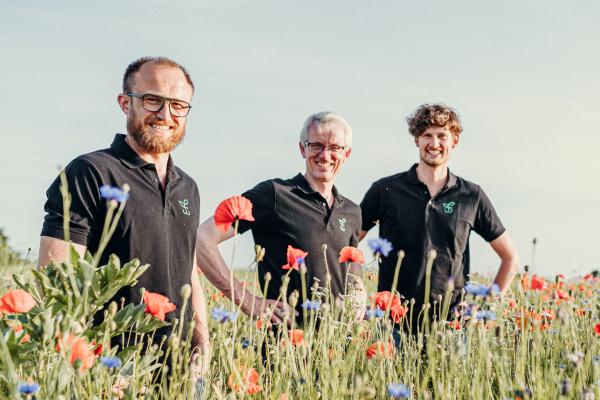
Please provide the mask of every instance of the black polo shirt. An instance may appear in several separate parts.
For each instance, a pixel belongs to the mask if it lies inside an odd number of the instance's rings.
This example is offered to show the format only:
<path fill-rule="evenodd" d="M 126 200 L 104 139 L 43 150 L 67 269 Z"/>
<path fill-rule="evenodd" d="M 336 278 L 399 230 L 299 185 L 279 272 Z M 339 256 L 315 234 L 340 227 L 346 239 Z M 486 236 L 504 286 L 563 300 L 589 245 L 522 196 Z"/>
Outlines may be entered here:
<path fill-rule="evenodd" d="M 334 203 L 330 209 L 321 194 L 313 190 L 303 175 L 299 174 L 289 180 L 275 179 L 262 182 L 242 195 L 253 202 L 254 222 L 240 221 L 239 228 L 240 234 L 251 228 L 255 243 L 265 248 L 265 257 L 258 267 L 260 285 L 264 287 L 264 274 L 269 271 L 272 278 L 267 289 L 267 298 L 276 299 L 284 276 L 289 271 L 281 269 L 287 262 L 287 245 L 309 252 L 304 262 L 307 268 L 306 282 L 307 286 L 307 294 L 310 299 L 310 288 L 316 278 L 323 288 L 328 266 L 331 277 L 331 288 L 334 295 L 343 294 L 347 268 L 338 262 L 340 251 L 344 246 L 357 246 L 361 222 L 360 207 L 337 192 L 337 188 L 333 188 Z M 299 271 L 291 271 L 288 295 L 294 290 L 298 290 L 301 296 L 301 280 Z M 353 263 L 351 272 L 360 276 L 360 268 Z M 327 267 L 322 249 L 322 244 L 327 244 L 326 256 Z"/>
<path fill-rule="evenodd" d="M 430 249 L 436 249 L 437 255 L 432 268 L 431 289 L 432 300 L 439 295 L 444 296 L 450 276 L 454 278 L 455 289 L 453 300 L 456 300 L 468 277 L 469 271 L 469 237 L 472 229 L 489 242 L 500 236 L 505 230 L 488 198 L 479 186 L 454 175 L 448 171 L 448 182 L 440 192 L 432 198 L 426 185 L 417 179 L 416 163 L 409 171 L 390 176 L 375 182 L 367 192 L 361 204 L 362 216 L 362 230 L 367 231 L 379 222 L 380 236 L 391 241 L 394 249 L 388 256 L 383 258 L 380 267 L 378 290 L 390 290 L 392 283 L 399 250 L 405 250 L 405 257 L 400 268 L 397 290 L 408 299 L 415 298 L 419 303 L 423 302 L 427 253 Z"/>
<path fill-rule="evenodd" d="M 126 183 L 130 186 L 129 197 L 117 227 L 102 256 L 100 265 L 105 265 L 110 254 L 116 254 L 123 263 L 138 257 L 142 264 L 149 263 L 150 267 L 139 279 L 135 288 L 127 287 L 119 292 L 115 298 L 125 297 L 126 302 L 140 303 L 140 287 L 167 297 L 181 309 L 180 288 L 185 284 L 190 284 L 193 262 L 196 232 L 199 221 L 199 193 L 194 180 L 174 165 L 170 157 L 168 163 L 168 175 L 166 189 L 162 187 L 154 164 L 146 162 L 135 153 L 124 140 L 125 136 L 117 134 L 110 148 L 79 156 L 66 166 L 69 193 L 73 196 L 70 211 L 70 238 L 75 243 L 84 245 L 93 253 L 97 250 L 107 210 L 107 200 L 100 197 L 99 188 L 103 185 L 121 186 Z M 41 235 L 64 239 L 62 197 L 60 191 L 60 180 L 58 177 L 47 190 L 46 213 Z M 178 312 L 167 314 L 167 320 L 177 317 Z"/>

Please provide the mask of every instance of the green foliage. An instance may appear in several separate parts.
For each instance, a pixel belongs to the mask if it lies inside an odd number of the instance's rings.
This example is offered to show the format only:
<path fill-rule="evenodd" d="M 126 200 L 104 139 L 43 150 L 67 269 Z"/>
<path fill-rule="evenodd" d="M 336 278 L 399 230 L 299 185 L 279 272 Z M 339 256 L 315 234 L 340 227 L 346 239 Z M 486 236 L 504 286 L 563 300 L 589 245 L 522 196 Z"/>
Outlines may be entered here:
<path fill-rule="evenodd" d="M 17 251 L 11 248 L 8 243 L 9 239 L 0 227 L 0 266 L 6 266 L 19 264 L 23 261 L 20 252 Z"/>

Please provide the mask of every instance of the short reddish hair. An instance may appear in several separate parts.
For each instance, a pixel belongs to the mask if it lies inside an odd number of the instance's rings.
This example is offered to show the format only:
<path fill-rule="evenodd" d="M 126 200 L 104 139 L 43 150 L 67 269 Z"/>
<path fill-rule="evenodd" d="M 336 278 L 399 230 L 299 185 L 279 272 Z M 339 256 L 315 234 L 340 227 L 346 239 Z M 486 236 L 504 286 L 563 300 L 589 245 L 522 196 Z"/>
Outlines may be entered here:
<path fill-rule="evenodd" d="M 416 138 L 431 127 L 444 127 L 457 136 L 462 132 L 462 125 L 457 111 L 441 103 L 435 104 L 422 104 L 412 115 L 407 118 L 409 129 L 409 133 Z"/>
<path fill-rule="evenodd" d="M 188 83 L 194 92 L 194 85 L 188 72 L 182 65 L 166 57 L 155 57 L 145 56 L 135 60 L 129 64 L 124 74 L 123 81 L 123 93 L 126 94 L 131 92 L 133 84 L 133 77 L 135 73 L 139 71 L 142 66 L 147 63 L 154 63 L 160 65 L 166 65 L 180 69 L 184 75 Z"/>

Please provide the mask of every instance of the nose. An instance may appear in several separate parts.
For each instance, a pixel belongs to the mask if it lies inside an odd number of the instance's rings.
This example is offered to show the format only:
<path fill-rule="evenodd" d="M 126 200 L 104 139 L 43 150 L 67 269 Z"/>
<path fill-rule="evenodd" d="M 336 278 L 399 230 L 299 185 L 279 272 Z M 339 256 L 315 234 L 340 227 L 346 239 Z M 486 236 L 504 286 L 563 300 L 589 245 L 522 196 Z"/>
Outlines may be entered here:
<path fill-rule="evenodd" d="M 157 111 L 156 113 L 159 118 L 164 121 L 170 121 L 172 120 L 172 116 L 170 110 L 170 105 L 168 101 L 164 101 L 162 108 Z"/>

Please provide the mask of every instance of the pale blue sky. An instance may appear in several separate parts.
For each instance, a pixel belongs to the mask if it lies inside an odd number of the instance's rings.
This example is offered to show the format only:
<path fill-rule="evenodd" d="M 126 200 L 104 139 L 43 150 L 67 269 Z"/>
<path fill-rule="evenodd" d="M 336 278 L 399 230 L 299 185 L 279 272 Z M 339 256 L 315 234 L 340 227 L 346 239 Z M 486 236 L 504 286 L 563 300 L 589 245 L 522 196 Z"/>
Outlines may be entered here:
<path fill-rule="evenodd" d="M 408 134 L 405 119 L 420 103 L 443 101 L 459 110 L 465 129 L 450 166 L 454 172 L 483 186 L 512 235 L 524 263 L 531 262 L 531 238 L 538 237 L 536 268 L 538 273 L 577 272 L 600 266 L 597 254 L 599 158 L 595 144 L 600 123 L 600 58 L 598 51 L 600 5 L 594 1 L 502 1 L 361 2 L 357 1 L 120 1 L 116 2 L 38 1 L 23 2 L 0 0 L 0 80 L 3 91 L 0 103 L 4 116 L 0 130 L 5 155 L 0 158 L 0 174 L 4 188 L 0 193 L 0 227 L 4 228 L 15 248 L 37 250 L 46 191 L 58 169 L 79 154 L 109 146 L 115 133 L 124 131 L 125 119 L 115 103 L 126 64 L 142 55 L 166 55 L 187 66 L 197 87 L 185 141 L 174 153 L 175 162 L 196 179 L 202 196 L 201 219 L 209 218 L 220 199 L 240 193 L 263 179 L 292 176 L 305 168 L 297 149 L 298 133 L 306 116 L 316 111 L 333 110 L 344 116 L 354 128 L 354 150 L 336 182 L 341 192 L 358 203 L 373 180 L 407 169 L 417 158 L 417 150 Z M 496 256 L 477 235 L 472 236 L 472 270 L 487 271 L 497 268 Z M 250 260 L 251 238 L 244 234 L 238 259 L 240 265 Z"/>

